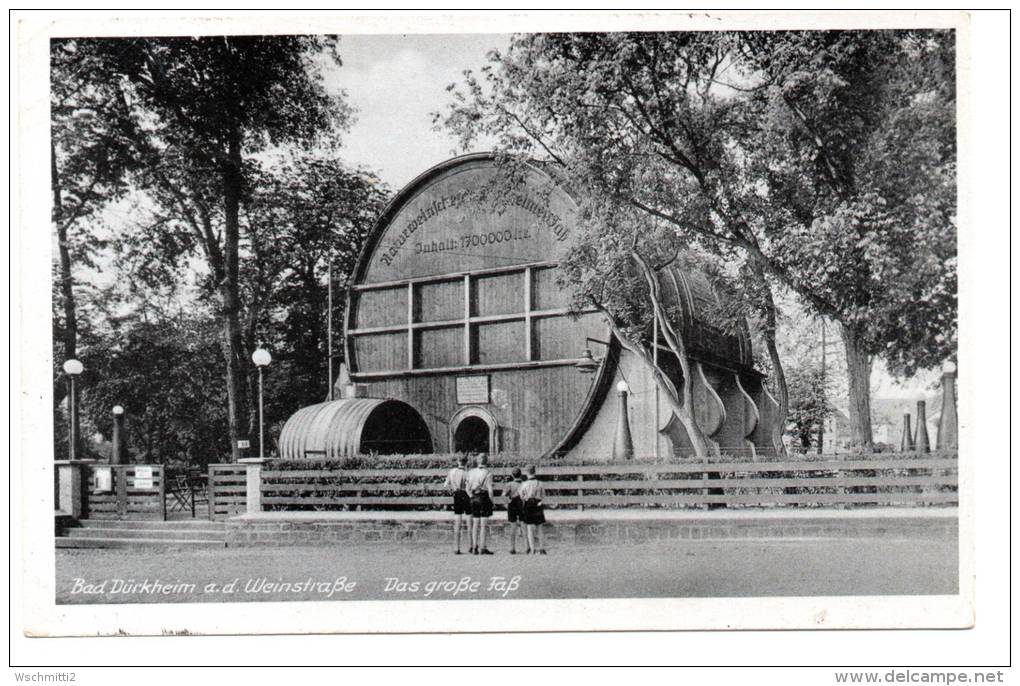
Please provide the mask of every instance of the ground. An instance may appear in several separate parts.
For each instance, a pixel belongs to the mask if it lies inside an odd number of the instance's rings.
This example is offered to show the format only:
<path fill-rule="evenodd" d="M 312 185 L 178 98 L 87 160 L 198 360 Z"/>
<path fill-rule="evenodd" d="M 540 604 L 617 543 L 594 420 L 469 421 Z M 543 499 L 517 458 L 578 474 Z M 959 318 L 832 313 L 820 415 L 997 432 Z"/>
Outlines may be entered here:
<path fill-rule="evenodd" d="M 547 556 L 512 555 L 501 549 L 493 556 L 456 555 L 443 546 L 374 544 L 174 550 L 56 550 L 57 603 L 100 603 L 328 600 L 495 598 L 743 597 L 756 596 L 881 595 L 957 594 L 958 549 L 953 539 L 845 539 L 747 540 L 697 540 L 606 546 L 568 546 L 550 550 Z M 291 589 L 272 586 L 287 581 Z"/>

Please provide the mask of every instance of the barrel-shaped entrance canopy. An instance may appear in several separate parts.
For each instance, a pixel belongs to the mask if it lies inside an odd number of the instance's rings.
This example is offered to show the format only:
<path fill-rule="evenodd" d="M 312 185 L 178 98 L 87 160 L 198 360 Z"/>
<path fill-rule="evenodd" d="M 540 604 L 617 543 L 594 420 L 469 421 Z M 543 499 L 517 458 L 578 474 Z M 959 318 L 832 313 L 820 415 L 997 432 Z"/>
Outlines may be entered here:
<path fill-rule="evenodd" d="M 403 454 L 432 453 L 433 447 L 430 433 L 423 419 L 413 407 L 399 400 L 374 398 L 347 398 L 304 407 L 289 418 L 282 430 L 279 445 L 280 457 L 284 459 L 336 459 L 368 454 Z"/>

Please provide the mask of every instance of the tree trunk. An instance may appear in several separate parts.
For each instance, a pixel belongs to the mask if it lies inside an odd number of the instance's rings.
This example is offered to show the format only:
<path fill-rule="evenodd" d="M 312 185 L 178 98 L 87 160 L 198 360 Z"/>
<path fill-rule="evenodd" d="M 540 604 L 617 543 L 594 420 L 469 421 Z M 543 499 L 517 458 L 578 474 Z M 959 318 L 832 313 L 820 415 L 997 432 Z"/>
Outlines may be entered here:
<path fill-rule="evenodd" d="M 676 388 L 667 383 L 664 374 L 660 368 L 655 365 L 651 357 L 642 346 L 628 338 L 621 330 L 605 308 L 600 308 L 608 321 L 615 338 L 641 361 L 650 372 L 663 397 L 686 430 L 696 456 L 700 458 L 706 458 L 710 452 L 708 442 L 696 421 L 693 411 L 692 379 L 687 373 L 681 381 L 680 387 Z M 685 369 L 690 369 L 686 361 L 681 366 Z"/>
<path fill-rule="evenodd" d="M 245 360 L 240 312 L 238 255 L 239 249 L 239 210 L 241 195 L 241 166 L 240 133 L 236 129 L 231 132 L 228 144 L 228 160 L 222 166 L 222 176 L 224 196 L 224 277 L 219 285 L 226 366 L 228 405 L 228 418 L 232 460 L 236 461 L 243 456 L 237 441 L 247 437 L 248 415 L 247 382 L 247 365 Z"/>
<path fill-rule="evenodd" d="M 644 277 L 649 290 L 649 297 L 653 307 L 653 313 L 657 320 L 661 334 L 680 364 L 683 377 L 675 398 L 669 391 L 662 373 L 647 355 L 641 357 L 652 370 L 657 384 L 665 390 L 664 394 L 672 409 L 685 428 L 697 457 L 706 458 L 710 451 L 709 443 L 696 420 L 694 412 L 693 390 L 694 378 L 689 359 L 686 352 L 686 343 L 681 332 L 674 327 L 663 305 L 657 273 L 637 250 L 633 249 L 630 254 Z M 653 346 L 658 344 L 657 340 L 652 342 Z"/>
<path fill-rule="evenodd" d="M 849 386 L 849 408 L 850 442 L 852 448 L 870 452 L 873 442 L 871 424 L 870 395 L 870 380 L 872 365 L 872 357 L 865 350 L 859 333 L 844 325 L 839 328 L 845 348 Z"/>
<path fill-rule="evenodd" d="M 257 321 L 257 313 L 252 310 L 256 307 L 253 303 L 249 303 L 249 308 L 245 323 L 243 327 L 241 359 L 246 362 L 257 347 L 256 335 Z M 255 435 L 258 430 L 258 392 L 256 374 L 246 375 L 246 388 L 247 396 L 253 400 L 249 405 L 247 431 L 248 435 Z"/>
<path fill-rule="evenodd" d="M 60 288 L 65 327 L 62 341 L 64 360 L 76 357 L 77 330 L 76 309 L 73 287 L 68 231 L 63 215 L 63 208 L 55 149 L 51 141 L 51 184 L 53 199 L 52 217 L 57 232 L 60 274 Z"/>
<path fill-rule="evenodd" d="M 750 266 L 755 279 L 762 292 L 762 304 L 765 314 L 765 324 L 763 335 L 772 366 L 774 385 L 779 406 L 776 419 L 770 430 L 770 438 L 777 456 L 784 457 L 788 454 L 782 439 L 789 410 L 789 394 L 783 364 L 778 352 L 776 341 L 777 325 L 777 310 L 771 288 L 766 278 L 763 266 L 757 259 L 750 259 Z"/>

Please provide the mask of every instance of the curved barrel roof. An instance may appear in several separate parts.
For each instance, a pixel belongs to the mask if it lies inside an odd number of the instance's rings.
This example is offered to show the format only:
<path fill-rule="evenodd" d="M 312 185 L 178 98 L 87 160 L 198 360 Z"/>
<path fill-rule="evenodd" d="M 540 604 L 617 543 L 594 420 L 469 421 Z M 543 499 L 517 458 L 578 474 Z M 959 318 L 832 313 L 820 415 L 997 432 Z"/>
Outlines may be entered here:
<path fill-rule="evenodd" d="M 705 275 L 694 270 L 685 270 L 672 266 L 659 272 L 659 283 L 666 310 L 678 310 L 681 314 L 679 325 L 690 355 L 727 367 L 735 367 L 748 371 L 753 370 L 753 359 L 749 335 L 744 325 L 737 327 L 723 327 L 716 323 L 719 317 L 717 310 L 720 304 L 719 294 Z"/>
<path fill-rule="evenodd" d="M 428 430 L 417 411 L 405 402 L 393 399 L 365 398 L 346 398 L 312 405 L 301 409 L 291 416 L 283 427 L 279 442 L 280 457 L 284 459 L 303 459 L 307 458 L 338 459 L 375 452 L 380 453 L 431 452 L 432 446 Z"/>

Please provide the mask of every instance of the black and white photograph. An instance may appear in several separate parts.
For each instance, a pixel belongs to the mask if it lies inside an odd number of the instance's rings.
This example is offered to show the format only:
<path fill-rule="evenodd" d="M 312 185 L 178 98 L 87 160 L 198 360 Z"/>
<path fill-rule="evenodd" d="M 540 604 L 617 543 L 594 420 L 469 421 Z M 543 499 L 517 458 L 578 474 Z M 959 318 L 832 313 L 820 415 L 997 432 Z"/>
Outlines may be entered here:
<path fill-rule="evenodd" d="M 302 20 L 244 22 L 59 24 L 43 38 L 48 102 L 20 103 L 44 147 L 20 149 L 35 159 L 34 251 L 33 338 L 21 347 L 49 377 L 21 378 L 37 406 L 30 452 L 10 456 L 39 468 L 24 516 L 38 518 L 32 556 L 43 565 L 33 584 L 47 610 L 21 629 L 35 634 L 266 633 L 704 629 L 973 628 L 973 537 L 968 490 L 975 457 L 967 452 L 967 376 L 975 354 L 960 347 L 961 219 L 960 151 L 967 15 L 931 13 L 814 20 L 795 12 L 781 17 L 677 15 L 601 31 L 561 20 L 548 31 L 472 30 L 433 18 L 411 31 Z"/>

